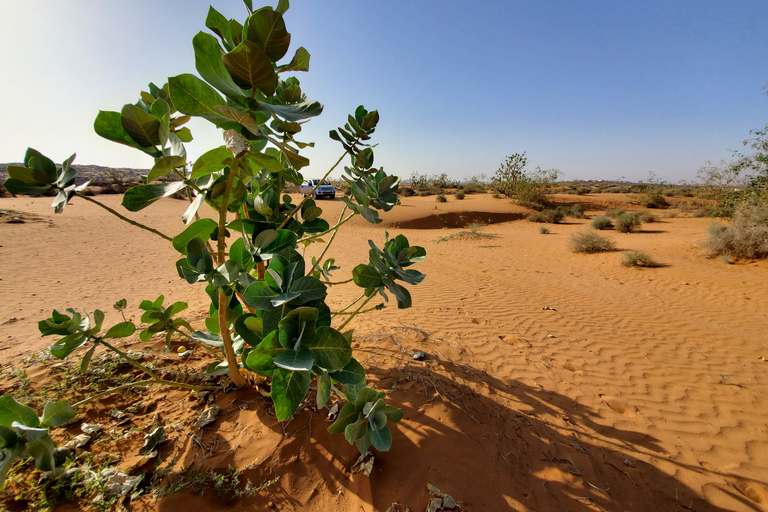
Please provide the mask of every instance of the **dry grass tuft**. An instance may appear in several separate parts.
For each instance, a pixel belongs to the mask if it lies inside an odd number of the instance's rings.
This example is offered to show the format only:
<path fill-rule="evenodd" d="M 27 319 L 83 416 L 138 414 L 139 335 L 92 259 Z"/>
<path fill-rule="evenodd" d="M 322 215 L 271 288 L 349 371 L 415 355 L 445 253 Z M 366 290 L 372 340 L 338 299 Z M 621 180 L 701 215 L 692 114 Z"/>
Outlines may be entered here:
<path fill-rule="evenodd" d="M 614 242 L 608 238 L 591 231 L 583 231 L 585 232 L 576 233 L 572 235 L 568 242 L 568 247 L 571 252 L 578 253 L 591 253 L 613 251 L 616 247 Z"/>

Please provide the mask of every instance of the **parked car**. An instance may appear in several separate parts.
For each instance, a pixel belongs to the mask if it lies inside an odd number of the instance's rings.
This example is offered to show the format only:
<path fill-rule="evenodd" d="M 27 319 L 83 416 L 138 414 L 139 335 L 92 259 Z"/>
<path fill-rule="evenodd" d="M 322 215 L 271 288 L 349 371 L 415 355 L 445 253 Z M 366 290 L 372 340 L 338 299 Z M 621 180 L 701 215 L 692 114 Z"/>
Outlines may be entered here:
<path fill-rule="evenodd" d="M 304 181 L 300 187 L 300 193 L 305 197 L 310 194 L 312 194 L 314 199 L 325 198 L 335 199 L 336 189 L 328 181 L 324 180 L 317 186 L 320 180 L 316 179 L 310 179 Z"/>

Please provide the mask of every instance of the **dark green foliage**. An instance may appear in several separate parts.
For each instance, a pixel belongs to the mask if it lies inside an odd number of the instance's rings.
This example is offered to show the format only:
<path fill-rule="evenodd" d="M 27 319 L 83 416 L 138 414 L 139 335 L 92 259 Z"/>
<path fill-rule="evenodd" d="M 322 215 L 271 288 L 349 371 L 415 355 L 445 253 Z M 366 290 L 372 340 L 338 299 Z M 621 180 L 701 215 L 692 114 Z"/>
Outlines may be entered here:
<path fill-rule="evenodd" d="M 455 198 L 461 200 L 465 198 L 465 192 L 462 190 L 458 190 L 454 192 L 454 196 L 457 197 Z"/>

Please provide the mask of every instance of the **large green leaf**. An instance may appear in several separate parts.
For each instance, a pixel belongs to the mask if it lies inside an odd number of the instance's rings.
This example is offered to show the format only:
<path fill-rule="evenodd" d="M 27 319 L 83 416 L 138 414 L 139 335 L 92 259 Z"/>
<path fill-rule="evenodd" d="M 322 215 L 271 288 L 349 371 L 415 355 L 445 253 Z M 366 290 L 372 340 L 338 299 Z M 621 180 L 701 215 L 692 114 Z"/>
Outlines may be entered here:
<path fill-rule="evenodd" d="M 262 102 L 252 102 L 257 104 L 252 106 L 252 110 L 262 112 L 273 113 L 288 121 L 299 121 L 320 115 L 323 110 L 323 105 L 317 101 L 314 100 L 310 101 L 288 105 L 274 105 Z"/>
<path fill-rule="evenodd" d="M 28 453 L 35 459 L 36 468 L 42 471 L 52 471 L 55 467 L 53 456 L 53 452 L 56 447 L 53 441 L 47 433 L 47 429 L 41 429 L 44 433 L 38 438 L 35 441 L 29 442 L 26 448 Z"/>
<path fill-rule="evenodd" d="M 360 388 L 365 384 L 365 371 L 361 364 L 356 360 L 352 358 L 341 370 L 330 373 L 331 378 L 345 386 L 345 391 L 349 395 L 347 391 L 348 387 L 355 388 L 355 389 Z M 356 397 L 356 392 L 354 394 Z"/>
<path fill-rule="evenodd" d="M 261 119 L 257 119 L 251 112 L 228 106 L 217 106 L 216 109 L 219 113 L 246 128 L 250 132 L 255 135 L 258 135 L 260 131 L 260 124 L 265 122 L 269 119 L 262 115 Z"/>
<path fill-rule="evenodd" d="M 182 190 L 186 186 L 184 182 L 180 181 L 179 182 L 161 183 L 145 185 L 138 185 L 131 188 L 124 194 L 122 204 L 128 211 L 136 212 L 148 206 L 159 199 L 170 196 Z"/>
<path fill-rule="evenodd" d="M 287 31 L 282 15 L 278 12 L 273 11 L 271 7 L 264 7 L 255 12 L 250 16 L 248 24 L 247 39 L 262 48 L 271 61 L 276 62 L 282 58 L 286 53 L 290 45 L 291 36 Z"/>
<path fill-rule="evenodd" d="M 195 65 L 198 72 L 203 79 L 230 98 L 239 99 L 246 95 L 245 91 L 236 84 L 222 62 L 222 52 L 215 38 L 209 34 L 200 31 L 193 39 L 193 43 L 195 54 Z"/>
<path fill-rule="evenodd" d="M 88 339 L 83 332 L 75 332 L 59 340 L 57 344 L 50 347 L 50 351 L 53 356 L 62 359 L 66 358 L 72 352 L 87 342 Z"/>
<path fill-rule="evenodd" d="M 273 309 L 272 300 L 279 296 L 282 292 L 276 291 L 263 281 L 257 281 L 247 287 L 243 292 L 243 299 L 248 305 L 257 310 L 269 310 Z"/>
<path fill-rule="evenodd" d="M 253 347 L 257 347 L 263 340 L 263 324 L 261 319 L 256 314 L 248 313 L 239 316 L 235 322 L 235 330 L 244 340 L 247 344 Z"/>
<path fill-rule="evenodd" d="M 208 274 L 213 271 L 213 262 L 212 257 L 207 248 L 204 241 L 200 237 L 195 237 L 190 240 L 187 245 L 187 261 L 191 267 L 201 273 Z"/>
<path fill-rule="evenodd" d="M 148 174 L 147 179 L 147 183 L 150 183 L 155 180 L 170 173 L 175 169 L 186 165 L 186 159 L 181 156 L 165 156 L 158 160 Z"/>
<path fill-rule="evenodd" d="M 275 408 L 275 413 L 278 421 L 284 421 L 290 418 L 296 411 L 308 392 L 312 376 L 311 372 L 307 371 L 292 371 L 279 368 L 273 372 L 271 387 L 271 396 L 273 400 Z"/>
<path fill-rule="evenodd" d="M 13 422 L 18 422 L 29 426 L 36 427 L 40 424 L 36 412 L 32 409 L 16 402 L 11 395 L 3 395 L 0 399 L 0 426 L 2 426 L 10 428 Z"/>
<path fill-rule="evenodd" d="M 25 154 L 24 161 L 25 166 L 45 173 L 54 179 L 59 174 L 55 164 L 52 160 L 33 148 L 28 148 Z"/>
<path fill-rule="evenodd" d="M 355 284 L 363 288 L 370 289 L 379 287 L 383 285 L 381 275 L 376 268 L 370 265 L 361 264 L 354 268 L 352 273 Z"/>
<path fill-rule="evenodd" d="M 327 294 L 326 285 L 316 278 L 312 276 L 304 276 L 292 281 L 288 291 L 301 294 L 298 300 L 294 303 L 298 304 L 305 304 L 312 301 L 325 298 Z"/>
<path fill-rule="evenodd" d="M 287 350 L 279 343 L 277 331 L 272 331 L 252 350 L 248 352 L 247 356 L 244 359 L 244 363 L 247 368 L 259 374 L 268 375 L 272 373 L 277 367 L 274 363 L 275 357 Z"/>
<path fill-rule="evenodd" d="M 205 23 L 206 27 L 210 29 L 220 37 L 227 49 L 232 49 L 234 46 L 230 23 L 224 16 L 211 6 L 210 5 L 208 14 Z"/>
<path fill-rule="evenodd" d="M 310 371 L 312 368 L 315 361 L 311 352 L 305 347 L 301 346 L 296 350 L 286 350 L 276 355 L 273 360 L 274 364 L 278 367 L 283 369 L 295 371 Z"/>
<path fill-rule="evenodd" d="M 328 428 L 328 433 L 337 434 L 344 432 L 347 426 L 359 420 L 361 413 L 351 403 L 347 403 L 342 408 L 335 422 Z"/>
<path fill-rule="evenodd" d="M 327 374 L 322 374 L 317 376 L 316 381 L 317 385 L 316 404 L 317 409 L 321 409 L 326 406 L 330 397 L 331 389 L 332 385 L 330 376 Z"/>
<path fill-rule="evenodd" d="M 100 111 L 94 123 L 94 130 L 100 136 L 109 140 L 131 147 L 138 149 L 154 157 L 162 156 L 162 154 L 155 146 L 144 147 L 133 139 L 123 127 L 121 120 L 121 113 L 112 111 Z"/>
<path fill-rule="evenodd" d="M 159 131 L 160 121 L 153 115 L 132 104 L 126 104 L 121 111 L 121 125 L 125 130 L 137 143 L 143 147 L 148 147 L 160 144 Z"/>
<path fill-rule="evenodd" d="M 56 182 L 56 176 L 51 176 L 47 173 L 33 168 L 24 167 L 9 165 L 7 168 L 7 172 L 9 177 L 23 182 L 27 184 L 38 186 Z"/>
<path fill-rule="evenodd" d="M 258 168 L 262 168 L 274 172 L 282 172 L 284 168 L 283 164 L 275 157 L 259 152 L 253 152 L 248 154 L 248 159 L 252 161 Z"/>
<path fill-rule="evenodd" d="M 346 366 L 351 360 L 352 350 L 349 343 L 341 333 L 329 327 L 319 327 L 313 340 L 307 345 L 315 361 L 316 365 L 330 372 L 340 370 Z"/>
<path fill-rule="evenodd" d="M 391 432 L 387 426 L 378 429 L 372 428 L 369 429 L 370 440 L 373 447 L 380 451 L 387 451 L 390 449 L 392 442 L 392 436 Z"/>
<path fill-rule="evenodd" d="M 11 194 L 15 195 L 19 194 L 40 195 L 48 193 L 52 190 L 52 186 L 48 185 L 40 186 L 29 184 L 17 179 L 9 178 L 3 183 L 3 187 Z"/>
<path fill-rule="evenodd" d="M 70 405 L 67 401 L 59 401 L 57 402 L 49 402 L 45 405 L 42 417 L 40 419 L 40 427 L 55 427 L 64 424 L 76 416 L 76 414 Z"/>
<path fill-rule="evenodd" d="M 192 168 L 191 179 L 197 179 L 210 174 L 221 170 L 227 165 L 227 161 L 232 158 L 232 153 L 224 146 L 207 151 L 196 160 Z"/>
<path fill-rule="evenodd" d="M 277 68 L 278 72 L 297 71 L 303 71 L 305 72 L 309 70 L 310 56 L 309 52 L 303 47 L 299 47 L 296 51 L 292 60 L 287 64 Z"/>
<path fill-rule="evenodd" d="M 225 100 L 209 85 L 192 74 L 183 74 L 175 77 L 171 77 L 168 82 L 170 95 L 174 105 L 181 112 L 188 115 L 202 117 L 226 130 L 235 128 L 237 124 L 218 113 L 215 106 L 226 106 Z"/>
<path fill-rule="evenodd" d="M 222 58 L 223 63 L 237 85 L 246 89 L 257 87 L 267 96 L 274 94 L 276 87 L 276 75 L 269 58 L 261 48 L 247 39 L 241 43 L 232 51 L 226 54 Z"/>
<path fill-rule="evenodd" d="M 122 322 L 115 325 L 110 328 L 103 337 L 106 338 L 122 338 L 130 336 L 134 333 L 136 329 L 135 325 L 131 322 L 125 321 L 127 322 Z"/>
<path fill-rule="evenodd" d="M 187 246 L 192 239 L 199 238 L 204 242 L 208 241 L 218 225 L 213 219 L 207 218 L 201 218 L 192 223 L 183 231 L 173 239 L 172 244 L 174 248 L 182 254 L 187 254 Z"/>

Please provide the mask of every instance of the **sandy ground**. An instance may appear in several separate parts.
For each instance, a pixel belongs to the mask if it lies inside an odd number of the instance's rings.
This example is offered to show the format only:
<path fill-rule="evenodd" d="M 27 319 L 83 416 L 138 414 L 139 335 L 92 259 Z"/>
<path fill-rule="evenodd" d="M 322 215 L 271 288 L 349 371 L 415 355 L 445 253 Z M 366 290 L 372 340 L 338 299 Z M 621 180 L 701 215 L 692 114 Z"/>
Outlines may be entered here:
<path fill-rule="evenodd" d="M 571 234 L 588 228 L 589 219 L 568 219 L 541 236 L 538 225 L 524 221 L 525 210 L 487 195 L 473 195 L 436 204 L 434 197 L 407 198 L 376 227 L 356 218 L 341 232 L 330 254 L 342 268 L 337 280 L 346 280 L 355 264 L 367 262 L 368 238 L 382 246 L 386 231 L 405 234 L 412 243 L 427 248 L 427 261 L 414 267 L 428 275 L 423 283 L 410 289 L 415 307 L 404 311 L 391 307 L 354 322 L 356 357 L 364 363 L 375 387 L 388 392 L 391 403 L 404 409 L 405 417 L 394 429 L 393 449 L 378 454 L 371 477 L 348 473 L 358 453 L 342 437 L 326 434 L 325 411 L 304 411 L 286 424 L 277 423 L 252 389 L 220 395 L 216 400 L 228 412 L 204 432 L 203 445 L 219 447 L 205 456 L 187 437 L 179 436 L 179 467 L 202 463 L 213 468 L 247 467 L 254 482 L 280 476 L 279 482 L 262 493 L 233 502 L 240 510 L 385 510 L 397 501 L 397 510 L 423 511 L 429 502 L 428 482 L 454 497 L 466 511 L 649 510 L 741 511 L 768 510 L 768 377 L 768 264 L 764 261 L 728 265 L 718 259 L 706 259 L 701 245 L 709 219 L 663 217 L 634 234 L 605 233 L 615 241 L 620 251 L 590 255 L 570 253 L 565 245 Z M 51 343 L 37 334 L 36 323 L 56 307 L 100 308 L 107 313 L 107 324 L 121 320 L 110 305 L 126 297 L 129 313 L 138 319 L 138 302 L 165 294 L 167 301 L 188 301 L 190 320 L 199 322 L 208 306 L 203 290 L 179 279 L 173 266 L 178 254 L 163 240 L 123 223 L 93 205 L 76 198 L 61 216 L 53 216 L 47 198 L 0 199 L 0 208 L 20 209 L 40 217 L 22 224 L 0 224 L 0 354 L 5 362 Z M 182 201 L 164 200 L 132 216 L 171 235 L 181 232 Z M 221 498 L 180 493 L 158 502 L 145 498 L 130 507 L 135 510 L 221 509 Z M 626 196 L 559 196 L 560 200 L 585 204 L 589 214 L 626 203 Z M 658 269 L 630 269 L 620 266 L 621 250 L 643 250 L 663 265 Z M 486 239 L 436 241 L 473 221 L 481 223 Z M 344 306 L 360 293 L 352 284 L 330 290 L 330 308 Z M 160 392 L 158 410 L 184 409 L 184 393 Z M 337 218 L 342 202 L 320 202 L 329 220 Z M 409 358 L 416 349 L 428 353 L 426 362 Z M 108 205 L 118 207 L 119 196 L 100 196 Z"/>

